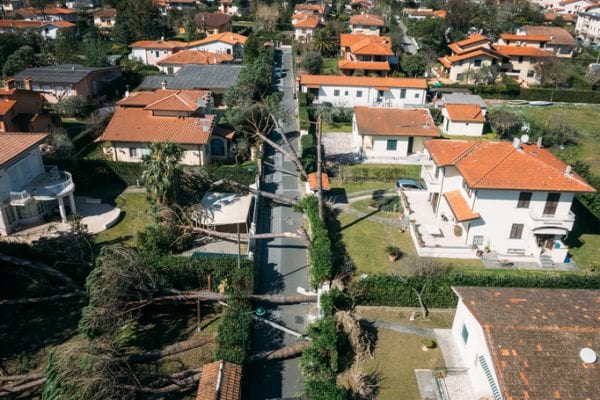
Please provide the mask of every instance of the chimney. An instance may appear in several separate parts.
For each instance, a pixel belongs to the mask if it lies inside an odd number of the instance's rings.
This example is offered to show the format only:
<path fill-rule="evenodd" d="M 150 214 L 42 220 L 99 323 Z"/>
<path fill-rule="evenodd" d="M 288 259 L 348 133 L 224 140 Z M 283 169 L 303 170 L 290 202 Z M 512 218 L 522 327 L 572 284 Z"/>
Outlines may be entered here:
<path fill-rule="evenodd" d="M 161 81 L 161 86 L 162 90 L 166 90 L 167 86 L 167 82 L 168 81 L 165 80 Z"/>
<path fill-rule="evenodd" d="M 24 79 L 24 84 L 25 90 L 31 91 L 31 85 L 32 79 L 29 77 Z"/>
<path fill-rule="evenodd" d="M 572 167 L 569 165 L 567 165 L 565 169 L 564 175 L 566 176 L 570 176 L 572 171 Z"/>
<path fill-rule="evenodd" d="M 164 41 L 164 36 L 161 36 L 160 40 L 161 42 Z"/>
<path fill-rule="evenodd" d="M 543 137 L 540 136 L 537 140 L 536 146 L 541 149 L 542 147 L 543 141 Z"/>
<path fill-rule="evenodd" d="M 15 83 L 14 78 L 8 78 L 2 81 L 4 89 L 11 89 L 15 88 Z"/>
<path fill-rule="evenodd" d="M 513 147 L 516 149 L 520 149 L 520 139 L 518 138 L 514 138 L 513 141 Z"/>

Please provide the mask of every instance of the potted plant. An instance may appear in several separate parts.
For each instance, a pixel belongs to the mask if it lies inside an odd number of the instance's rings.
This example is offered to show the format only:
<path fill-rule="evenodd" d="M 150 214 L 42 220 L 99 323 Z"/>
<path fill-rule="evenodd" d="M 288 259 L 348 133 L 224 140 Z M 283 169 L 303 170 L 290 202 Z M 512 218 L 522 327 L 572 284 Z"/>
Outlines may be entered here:
<path fill-rule="evenodd" d="M 435 341 L 431 339 L 427 338 L 425 338 L 421 340 L 422 348 L 423 351 L 427 351 L 431 349 L 434 349 L 437 345 Z"/>
<path fill-rule="evenodd" d="M 403 254 L 402 250 L 398 247 L 393 245 L 388 245 L 385 250 L 388 255 L 388 257 L 390 262 L 394 262 L 400 258 Z"/>

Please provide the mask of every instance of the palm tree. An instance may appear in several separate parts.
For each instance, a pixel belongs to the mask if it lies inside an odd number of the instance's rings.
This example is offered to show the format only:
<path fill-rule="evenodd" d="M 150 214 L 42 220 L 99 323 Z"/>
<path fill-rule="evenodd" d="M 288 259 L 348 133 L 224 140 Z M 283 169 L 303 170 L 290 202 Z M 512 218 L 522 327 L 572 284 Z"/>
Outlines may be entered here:
<path fill-rule="evenodd" d="M 143 165 L 142 180 L 146 188 L 149 195 L 161 205 L 170 205 L 175 201 L 177 189 L 179 186 L 181 175 L 181 170 L 178 165 L 182 155 L 183 151 L 177 144 L 168 142 L 149 143 L 150 153 L 143 158 Z"/>
<path fill-rule="evenodd" d="M 336 45 L 335 41 L 333 40 L 329 30 L 327 29 L 318 29 L 313 35 L 311 40 L 313 49 L 320 52 L 324 55 L 328 56 L 335 51 Z"/>

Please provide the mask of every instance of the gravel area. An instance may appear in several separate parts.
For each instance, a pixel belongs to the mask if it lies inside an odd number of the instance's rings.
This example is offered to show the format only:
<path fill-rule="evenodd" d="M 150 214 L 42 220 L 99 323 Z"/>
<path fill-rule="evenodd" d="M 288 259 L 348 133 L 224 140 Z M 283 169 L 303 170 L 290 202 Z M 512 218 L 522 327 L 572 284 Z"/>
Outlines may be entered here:
<path fill-rule="evenodd" d="M 345 159 L 351 161 L 355 160 L 358 156 L 358 150 L 354 144 L 352 134 L 348 133 L 334 132 L 330 132 L 323 135 L 322 141 L 325 153 L 325 157 L 329 159 Z"/>

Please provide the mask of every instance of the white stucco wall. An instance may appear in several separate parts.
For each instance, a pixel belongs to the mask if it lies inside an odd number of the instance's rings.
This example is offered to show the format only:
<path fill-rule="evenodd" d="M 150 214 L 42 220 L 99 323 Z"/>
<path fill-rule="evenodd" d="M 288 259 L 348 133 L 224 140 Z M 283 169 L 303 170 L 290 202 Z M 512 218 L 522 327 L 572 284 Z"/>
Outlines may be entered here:
<path fill-rule="evenodd" d="M 361 86 L 345 86 L 321 85 L 318 91 L 318 95 L 314 100 L 315 104 L 326 102 L 330 103 L 336 107 L 343 107 L 366 106 L 377 104 L 379 98 L 380 103 L 388 104 L 392 107 L 402 107 L 408 105 L 424 105 L 426 97 L 426 89 L 396 88 L 392 88 L 384 91 L 383 96 L 378 97 L 378 91 L 375 87 Z M 307 87 L 303 85 L 301 90 L 305 93 L 308 92 Z"/>
<path fill-rule="evenodd" d="M 351 33 L 353 34 L 357 34 L 370 35 L 379 36 L 380 34 L 380 29 L 376 26 L 353 25 L 352 25 L 351 28 Z"/>
<path fill-rule="evenodd" d="M 215 53 L 232 54 L 232 56 L 234 51 L 233 49 L 233 45 L 228 44 L 223 42 L 216 41 L 211 43 L 203 44 L 194 46 L 189 48 L 189 50 L 199 50 L 211 52 Z"/>
<path fill-rule="evenodd" d="M 105 154 L 109 155 L 114 161 L 127 162 L 142 162 L 142 156 L 148 153 L 149 149 L 145 143 L 127 143 L 121 142 L 119 143 L 113 143 L 114 147 L 105 147 L 104 150 Z M 182 158 L 180 163 L 186 165 L 207 165 L 209 158 L 206 146 L 200 145 L 192 145 L 178 144 L 183 150 Z M 131 154 L 130 149 L 136 149 L 134 157 Z"/>
<path fill-rule="evenodd" d="M 131 59 L 139 61 L 144 64 L 156 66 L 156 62 L 163 58 L 173 54 L 174 53 L 172 50 L 158 49 L 136 48 L 132 48 L 132 51 L 129 57 Z"/>
<path fill-rule="evenodd" d="M 600 41 L 600 6 L 588 10 L 587 12 L 579 14 L 577 20 L 575 28 L 576 33 L 582 36 L 586 39 L 591 40 L 597 43 Z"/>
<path fill-rule="evenodd" d="M 492 358 L 487 345 L 482 327 L 465 305 L 459 299 L 454 319 L 452 329 L 452 335 L 455 342 L 455 347 L 458 351 L 468 371 L 475 392 L 487 393 L 492 398 L 492 392 L 479 360 L 480 355 L 484 357 L 496 383 L 498 388 L 498 379 L 496 375 Z M 463 326 L 468 332 L 468 337 L 466 343 L 463 338 Z"/>
<path fill-rule="evenodd" d="M 449 135 L 466 136 L 481 136 L 483 133 L 484 123 L 478 122 L 451 122 L 445 115 L 442 126 L 445 133 Z"/>
<path fill-rule="evenodd" d="M 39 148 L 33 148 L 17 161 L 6 167 L 0 168 L 0 200 L 6 199 L 10 191 L 19 191 L 36 177 L 44 172 L 43 162 Z"/>

